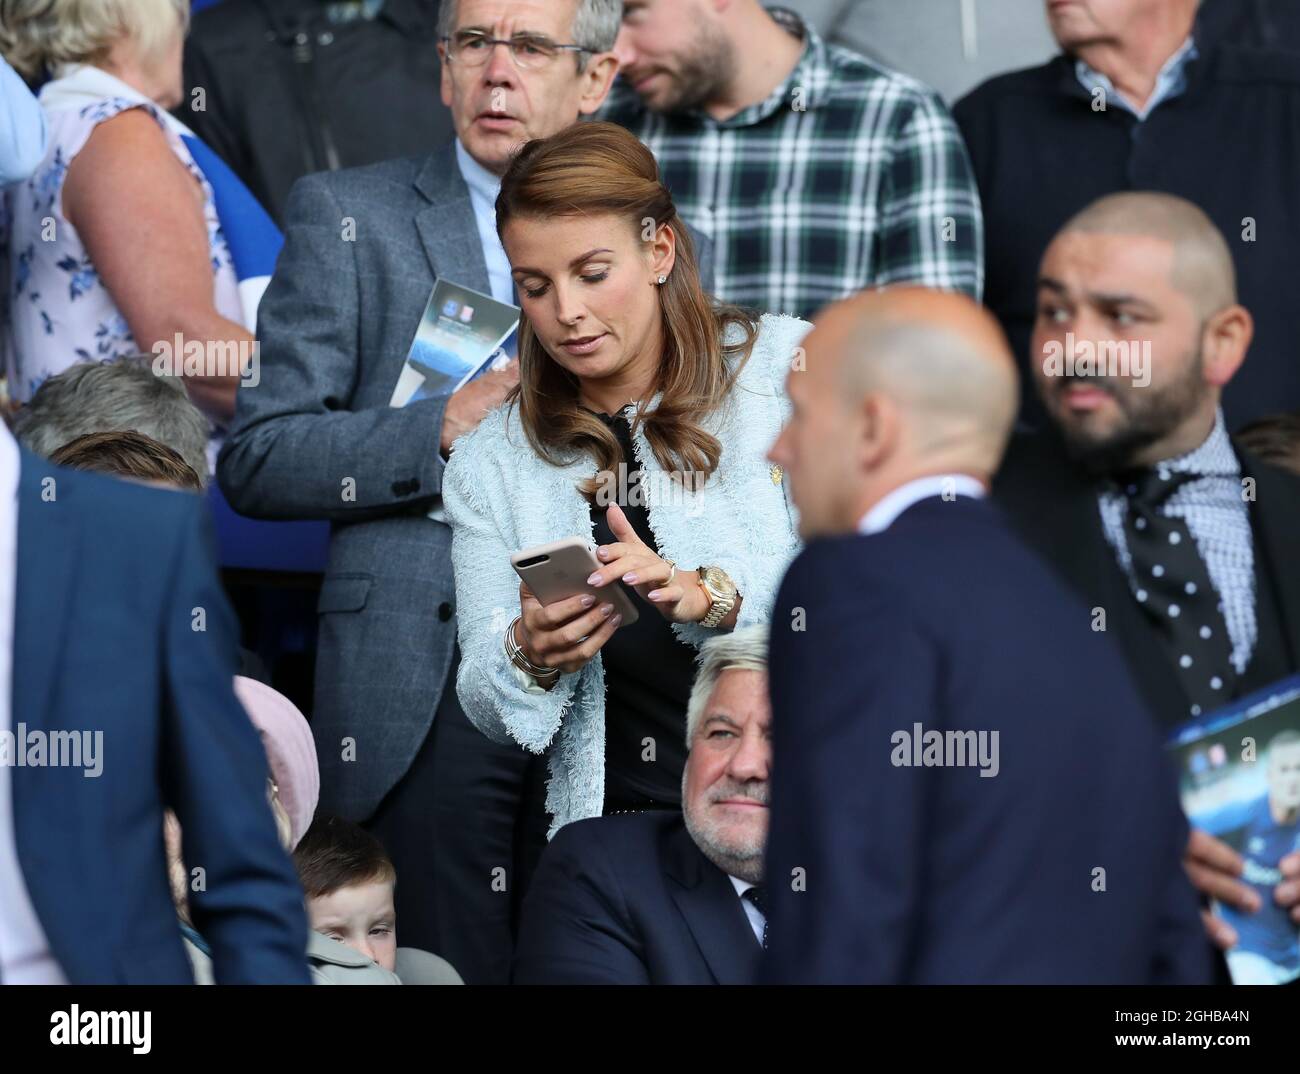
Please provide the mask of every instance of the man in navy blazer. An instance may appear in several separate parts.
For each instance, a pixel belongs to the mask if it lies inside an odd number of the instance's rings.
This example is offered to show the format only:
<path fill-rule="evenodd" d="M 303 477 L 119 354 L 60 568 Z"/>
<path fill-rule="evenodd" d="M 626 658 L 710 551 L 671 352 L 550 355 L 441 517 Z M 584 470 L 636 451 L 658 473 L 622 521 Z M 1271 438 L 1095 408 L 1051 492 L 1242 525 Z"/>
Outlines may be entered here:
<path fill-rule="evenodd" d="M 1209 981 L 1210 964 L 1195 897 L 1179 861 L 1187 838 L 1170 765 L 1116 647 L 1086 608 L 1018 540 L 985 495 L 1015 417 L 1017 390 L 1013 359 L 993 317 L 966 298 L 906 288 L 863 295 L 826 310 L 805 343 L 806 361 L 787 377 L 794 415 L 771 452 L 788 475 L 808 545 L 786 574 L 773 615 L 771 690 L 777 767 L 768 866 L 772 905 L 769 981 L 836 983 L 1128 983 Z"/>
<path fill-rule="evenodd" d="M 709 640 L 701 647 L 700 664 L 687 707 L 687 740 L 690 747 L 683 775 L 683 810 L 654 810 L 582 820 L 562 827 L 543 855 L 525 902 L 512 980 L 519 984 L 753 984 L 766 931 L 764 871 L 771 755 L 767 673 L 767 629 L 754 625 Z"/>
<path fill-rule="evenodd" d="M 193 983 L 169 889 L 163 837 L 163 808 L 170 805 L 181 821 L 192 879 L 190 901 L 195 926 L 210 943 L 217 983 L 310 983 L 304 956 L 307 928 L 300 887 L 280 843 L 267 799 L 267 761 L 256 731 L 232 691 L 237 658 L 235 621 L 218 583 L 202 499 L 55 467 L 20 448 L 0 422 L 0 978 L 10 983 Z"/>

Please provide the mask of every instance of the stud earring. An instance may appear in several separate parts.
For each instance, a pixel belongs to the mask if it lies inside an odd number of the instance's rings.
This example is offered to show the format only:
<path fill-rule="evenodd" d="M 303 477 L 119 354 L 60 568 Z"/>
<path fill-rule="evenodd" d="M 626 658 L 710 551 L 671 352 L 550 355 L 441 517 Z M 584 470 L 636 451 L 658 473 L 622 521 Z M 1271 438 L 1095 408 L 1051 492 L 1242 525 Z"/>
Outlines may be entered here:
<path fill-rule="evenodd" d="M 663 286 L 667 282 L 667 277 L 664 275 L 659 275 L 657 282 L 659 286 Z"/>

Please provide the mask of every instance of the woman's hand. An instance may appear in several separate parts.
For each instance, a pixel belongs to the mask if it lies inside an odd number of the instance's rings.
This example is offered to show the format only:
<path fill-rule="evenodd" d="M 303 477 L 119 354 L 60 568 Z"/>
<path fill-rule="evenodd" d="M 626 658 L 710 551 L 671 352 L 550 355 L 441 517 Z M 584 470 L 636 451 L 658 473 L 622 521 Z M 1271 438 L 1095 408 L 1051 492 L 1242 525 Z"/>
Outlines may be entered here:
<path fill-rule="evenodd" d="M 708 614 L 711 603 L 699 581 L 697 571 L 677 569 L 674 576 L 669 564 L 641 540 L 619 506 L 611 503 L 607 509 L 607 521 L 618 542 L 598 547 L 597 556 L 604 565 L 587 580 L 594 587 L 606 586 L 621 580 L 654 606 L 668 621 L 683 623 L 698 622 Z"/>
<path fill-rule="evenodd" d="M 515 625 L 515 640 L 529 661 L 540 667 L 557 668 L 564 673 L 576 672 L 592 659 L 622 622 L 622 615 L 614 613 L 613 604 L 599 603 L 590 595 L 582 594 L 544 607 L 525 583 L 520 584 L 521 619 Z"/>

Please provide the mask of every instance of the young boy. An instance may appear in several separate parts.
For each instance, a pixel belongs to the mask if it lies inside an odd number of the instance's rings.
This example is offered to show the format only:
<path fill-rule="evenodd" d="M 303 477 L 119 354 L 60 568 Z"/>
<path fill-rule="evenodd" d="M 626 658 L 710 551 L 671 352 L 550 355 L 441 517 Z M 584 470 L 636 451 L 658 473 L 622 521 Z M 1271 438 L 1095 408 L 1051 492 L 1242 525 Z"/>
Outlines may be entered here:
<path fill-rule="evenodd" d="M 394 902 L 395 869 L 379 841 L 356 825 L 335 817 L 317 817 L 294 851 L 294 859 L 305 894 L 311 930 L 347 946 L 387 971 L 394 972 L 397 950 Z"/>

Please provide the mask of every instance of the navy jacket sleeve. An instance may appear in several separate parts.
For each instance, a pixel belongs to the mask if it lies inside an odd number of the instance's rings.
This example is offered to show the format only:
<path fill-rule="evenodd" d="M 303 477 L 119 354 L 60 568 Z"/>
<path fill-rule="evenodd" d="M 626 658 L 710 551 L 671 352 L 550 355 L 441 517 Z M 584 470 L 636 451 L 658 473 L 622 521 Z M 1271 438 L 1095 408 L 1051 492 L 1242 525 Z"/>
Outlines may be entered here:
<path fill-rule="evenodd" d="M 774 610 L 771 649 L 774 765 L 771 826 L 767 873 L 773 912 L 764 979 L 770 983 L 897 983 L 905 973 L 922 882 L 921 852 L 925 844 L 925 770 L 892 766 L 892 734 L 917 722 L 931 724 L 940 669 L 936 648 L 909 618 L 904 604 L 878 587 L 869 592 L 844 586 L 836 546 L 816 542 L 803 552 L 788 572 Z M 833 860 L 844 857 L 863 864 L 863 869 L 831 869 Z"/>
<path fill-rule="evenodd" d="M 615 868 L 596 839 L 589 837 L 591 826 L 579 823 L 562 827 L 544 853 L 525 901 L 512 981 L 517 984 L 649 984 L 649 977 Z"/>
<path fill-rule="evenodd" d="M 195 927 L 211 945 L 216 983 L 309 984 L 305 956 L 307 925 L 301 890 L 291 863 L 280 843 L 267 798 L 267 760 L 258 734 L 233 692 L 237 639 L 235 622 L 216 575 L 213 543 L 202 501 L 195 497 L 192 510 L 185 512 L 171 556 L 166 592 L 171 595 L 163 623 L 165 686 L 162 761 L 165 796 L 180 820 L 187 869 L 202 868 L 206 890 L 190 892 Z"/>
<path fill-rule="evenodd" d="M 1199 898 L 1189 883 L 1182 864 L 1181 848 L 1185 847 L 1189 835 L 1188 824 L 1179 804 L 1176 779 L 1170 771 L 1167 778 L 1168 788 L 1163 800 L 1168 802 L 1170 826 L 1178 835 L 1171 845 L 1175 848 L 1160 874 L 1166 877 L 1164 897 L 1161 902 L 1157 927 L 1155 956 L 1151 979 L 1154 984 L 1194 985 L 1213 982 L 1215 955 L 1200 919 Z"/>

